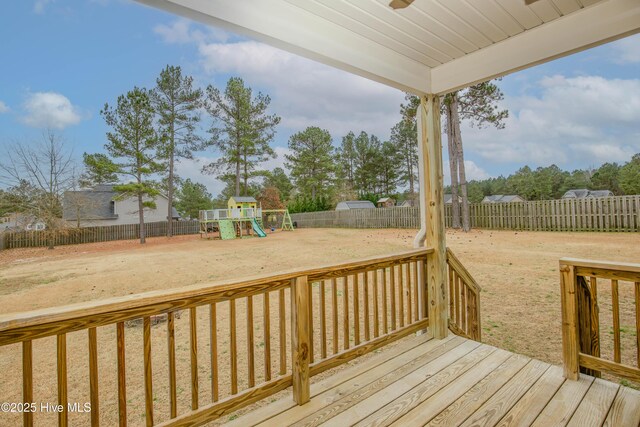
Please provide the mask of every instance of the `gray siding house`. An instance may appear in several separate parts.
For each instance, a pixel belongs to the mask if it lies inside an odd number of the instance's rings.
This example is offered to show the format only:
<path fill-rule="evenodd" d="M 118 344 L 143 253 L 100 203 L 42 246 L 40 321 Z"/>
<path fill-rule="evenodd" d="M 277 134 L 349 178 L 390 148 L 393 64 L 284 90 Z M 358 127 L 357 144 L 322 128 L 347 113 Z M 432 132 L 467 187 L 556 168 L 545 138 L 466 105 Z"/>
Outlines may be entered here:
<path fill-rule="evenodd" d="M 139 222 L 138 211 L 138 201 L 136 197 L 123 197 L 115 192 L 112 185 L 99 185 L 91 189 L 65 192 L 63 199 L 63 220 L 76 223 L 80 222 L 80 226 L 99 226 L 129 224 L 135 224 Z M 144 221 L 149 222 L 167 221 L 168 198 L 162 194 L 155 199 L 156 209 L 144 208 Z M 173 207 L 172 220 L 180 219 L 177 211 Z"/>
<path fill-rule="evenodd" d="M 569 190 L 562 196 L 562 199 L 576 199 L 589 198 L 610 197 L 614 196 L 613 192 L 609 190 L 599 190 L 577 189 Z"/>
<path fill-rule="evenodd" d="M 491 195 L 489 196 L 485 196 L 481 203 L 505 203 L 524 202 L 524 199 L 518 195 Z"/>

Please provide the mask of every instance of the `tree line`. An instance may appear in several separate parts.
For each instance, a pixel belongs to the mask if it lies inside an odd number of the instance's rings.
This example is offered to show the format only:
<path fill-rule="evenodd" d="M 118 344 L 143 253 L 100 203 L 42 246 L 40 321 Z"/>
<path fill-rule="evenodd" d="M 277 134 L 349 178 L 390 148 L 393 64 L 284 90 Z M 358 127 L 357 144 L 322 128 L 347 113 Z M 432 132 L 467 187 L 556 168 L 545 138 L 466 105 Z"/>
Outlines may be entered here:
<path fill-rule="evenodd" d="M 606 162 L 597 168 L 578 169 L 571 171 L 565 171 L 554 165 L 533 169 L 528 166 L 524 166 L 514 173 L 506 177 L 502 176 L 483 180 L 476 180 L 468 183 L 469 201 L 474 202 L 480 202 L 486 195 L 501 194 L 517 194 L 527 200 L 544 200 L 561 198 L 566 191 L 573 189 L 606 190 L 612 191 L 614 195 L 631 195 L 640 194 L 640 153 L 635 155 L 627 162 L 622 164 Z"/>

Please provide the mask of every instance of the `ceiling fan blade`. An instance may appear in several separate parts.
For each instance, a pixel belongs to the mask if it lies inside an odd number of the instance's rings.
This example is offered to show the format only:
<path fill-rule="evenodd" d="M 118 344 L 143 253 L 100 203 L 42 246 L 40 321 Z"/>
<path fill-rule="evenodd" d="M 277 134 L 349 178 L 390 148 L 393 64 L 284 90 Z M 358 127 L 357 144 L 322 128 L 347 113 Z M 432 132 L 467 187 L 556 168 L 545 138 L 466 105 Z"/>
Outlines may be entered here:
<path fill-rule="evenodd" d="M 394 9 L 402 9 L 407 7 L 415 0 L 392 0 L 389 4 L 390 7 Z"/>
<path fill-rule="evenodd" d="M 539 0 L 525 0 L 525 5 L 529 6 L 530 5 L 538 1 Z"/>

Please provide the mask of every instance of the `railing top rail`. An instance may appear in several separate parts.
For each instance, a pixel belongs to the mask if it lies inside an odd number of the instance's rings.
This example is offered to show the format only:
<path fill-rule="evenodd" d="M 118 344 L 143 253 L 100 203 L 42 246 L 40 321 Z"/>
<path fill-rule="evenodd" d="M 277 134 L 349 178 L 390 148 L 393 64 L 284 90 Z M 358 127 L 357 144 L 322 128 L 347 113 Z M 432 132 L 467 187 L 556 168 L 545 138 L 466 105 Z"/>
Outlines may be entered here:
<path fill-rule="evenodd" d="M 590 268 L 602 270 L 619 270 L 636 273 L 640 273 L 640 264 L 634 263 L 615 262 L 598 260 L 592 260 L 573 258 L 561 258 L 558 262 L 562 265 L 567 265 L 577 267 Z"/>
<path fill-rule="evenodd" d="M 292 278 L 308 275 L 310 282 L 351 273 L 367 269 L 391 265 L 396 262 L 423 257 L 433 252 L 433 248 L 422 248 L 385 256 L 376 256 L 338 264 L 298 270 L 292 270 L 274 275 L 265 275 L 248 277 L 240 281 L 223 281 L 213 284 L 195 285 L 169 290 L 153 291 L 132 295 L 23 312 L 0 315 L 0 346 L 18 342 L 110 324 L 140 317 L 164 313 L 175 310 L 188 308 L 209 302 L 222 301 L 236 297 L 247 296 L 278 289 L 289 284 Z"/>

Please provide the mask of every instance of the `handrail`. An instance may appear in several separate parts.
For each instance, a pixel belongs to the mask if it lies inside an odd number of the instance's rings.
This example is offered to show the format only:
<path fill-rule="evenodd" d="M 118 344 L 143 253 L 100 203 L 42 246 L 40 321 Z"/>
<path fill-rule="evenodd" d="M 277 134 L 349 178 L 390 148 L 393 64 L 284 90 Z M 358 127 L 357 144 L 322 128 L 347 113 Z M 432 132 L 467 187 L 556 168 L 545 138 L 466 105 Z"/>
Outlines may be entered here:
<path fill-rule="evenodd" d="M 122 424 L 132 410 L 144 411 L 147 425 L 154 425 L 154 401 L 158 393 L 168 393 L 166 400 L 170 405 L 170 419 L 162 420 L 161 425 L 199 425 L 271 395 L 292 385 L 295 401 L 303 405 L 309 398 L 310 379 L 321 372 L 347 362 L 428 326 L 426 303 L 428 299 L 427 262 L 434 249 L 423 248 L 391 255 L 371 257 L 354 261 L 212 284 L 190 286 L 167 291 L 153 291 L 134 295 L 0 316 L 0 346 L 22 343 L 22 401 L 32 402 L 34 384 L 33 369 L 43 369 L 33 364 L 39 348 L 39 338 L 56 336 L 55 353 L 37 358 L 39 364 L 45 363 L 58 374 L 58 404 L 65 408 L 58 415 L 58 425 L 67 425 L 69 417 L 81 416 L 67 411 L 67 383 L 76 383 L 86 377 L 90 384 L 91 416 L 92 425 L 96 425 L 102 414 L 117 414 Z M 143 377 L 144 399 L 132 400 L 126 392 L 131 365 L 129 361 L 137 351 L 131 340 L 137 335 L 143 345 Z M 176 361 L 190 355 L 191 408 L 178 414 L 176 379 L 178 371 Z M 99 368 L 118 371 L 117 399 L 98 409 Z M 198 351 L 208 350 L 200 344 L 203 329 L 209 352 L 211 401 L 203 404 L 200 390 Z M 151 355 L 157 352 L 168 354 L 169 387 L 154 380 L 153 369 L 158 358 Z M 73 362 L 88 344 L 89 370 Z M 157 322 L 166 322 L 166 343 L 158 342 Z M 2 397 L 20 399 L 17 388 L 4 387 Z M 114 348 L 116 359 L 105 360 L 97 354 Z M 89 341 L 84 341 L 69 332 L 87 331 Z M 178 321 L 181 310 L 187 310 L 188 322 Z M 32 414 L 24 414 L 24 425 L 32 425 Z M 178 342 L 180 337 L 189 339 L 185 346 Z M 223 396 L 222 383 L 230 387 Z M 176 334 L 182 328 L 187 328 L 187 334 Z M 245 339 L 246 350 L 238 344 Z M 246 313 L 246 320 L 236 321 Z M 272 334 L 272 325 L 279 330 Z"/>
<path fill-rule="evenodd" d="M 480 296 L 481 288 L 469 272 L 455 255 L 451 249 L 447 247 L 448 280 L 449 286 L 449 327 L 451 331 L 458 335 L 478 341 L 481 341 L 481 313 Z"/>
<path fill-rule="evenodd" d="M 581 372 L 600 377 L 603 372 L 640 382 L 640 264 L 566 258 L 562 258 L 559 262 L 560 279 L 562 298 L 562 318 L 564 374 L 566 378 L 577 380 Z M 601 308 L 608 305 L 599 304 L 604 292 L 597 289 L 602 286 L 603 279 L 609 281 L 610 288 L 604 290 L 610 292 L 611 304 L 611 333 L 613 337 L 613 361 L 601 355 L 601 325 Z M 635 312 L 635 367 L 628 363 L 631 358 L 624 359 L 621 332 L 621 315 Z M 620 292 L 621 283 L 631 285 L 632 292 Z M 633 293 L 632 301 L 625 302 L 624 296 Z"/>
<path fill-rule="evenodd" d="M 422 248 L 382 257 L 374 256 L 335 265 L 328 265 L 299 270 L 290 270 L 274 275 L 259 275 L 249 276 L 240 282 L 229 280 L 207 285 L 192 285 L 170 290 L 152 291 L 97 301 L 86 302 L 22 312 L 0 315 L 0 346 L 18 342 L 25 338 L 14 332 L 24 328 L 36 328 L 48 325 L 69 324 L 68 329 L 52 330 L 41 330 L 28 338 L 34 339 L 112 323 L 116 321 L 124 321 L 148 315 L 164 313 L 178 309 L 184 309 L 208 302 L 213 299 L 220 301 L 260 293 L 267 289 L 274 290 L 289 285 L 291 280 L 301 276 L 308 276 L 310 281 L 317 281 L 340 274 L 349 274 L 362 271 L 367 268 L 382 268 L 396 261 L 407 258 L 415 259 L 433 252 L 433 248 Z M 188 300 L 179 306 L 171 305 L 181 300 Z"/>

